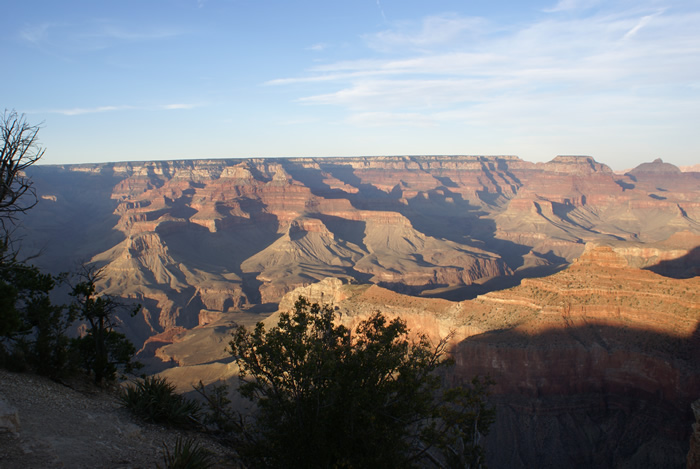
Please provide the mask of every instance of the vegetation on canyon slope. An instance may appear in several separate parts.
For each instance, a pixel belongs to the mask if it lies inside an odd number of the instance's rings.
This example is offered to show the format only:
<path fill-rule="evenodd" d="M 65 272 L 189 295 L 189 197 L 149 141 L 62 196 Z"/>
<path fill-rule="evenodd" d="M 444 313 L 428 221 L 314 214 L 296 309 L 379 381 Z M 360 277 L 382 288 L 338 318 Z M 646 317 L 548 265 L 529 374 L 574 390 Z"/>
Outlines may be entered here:
<path fill-rule="evenodd" d="M 448 386 L 445 372 L 453 363 L 446 355 L 447 339 L 433 346 L 425 336 L 412 334 L 402 319 L 389 320 L 379 311 L 351 329 L 340 324 L 334 308 L 299 297 L 292 311 L 281 314 L 278 324 L 267 331 L 261 322 L 251 332 L 241 325 L 233 334 L 229 351 L 235 358 L 240 370 L 239 394 L 256 404 L 252 413 L 234 410 L 225 385 L 207 388 L 201 383 L 196 389 L 206 400 L 205 410 L 193 401 L 176 394 L 175 387 L 164 378 L 148 377 L 122 391 L 122 402 L 144 420 L 214 432 L 235 449 L 245 467 L 323 468 L 384 467 L 420 467 L 459 468 L 484 466 L 484 454 L 480 441 L 495 419 L 495 410 L 487 402 L 491 379 L 474 378 L 468 385 Z M 186 452 L 182 444 L 170 456 Z"/>
<path fill-rule="evenodd" d="M 137 350 L 122 332 L 115 331 L 117 311 L 125 306 L 111 297 L 97 294 L 95 284 L 99 276 L 99 271 L 87 268 L 75 277 L 77 281 L 70 288 L 71 301 L 67 304 L 56 303 L 54 299 L 61 294 L 59 286 L 69 281 L 66 274 L 55 276 L 41 272 L 37 267 L 18 261 L 13 255 L 6 255 L 0 264 L 0 365 L 10 369 L 21 370 L 28 368 L 53 378 L 61 378 L 82 368 L 91 375 L 97 385 L 114 380 L 119 369 L 129 372 L 139 365 L 131 360 Z M 75 328 L 76 321 L 86 324 L 83 333 L 74 338 L 68 331 Z M 3 247 L 3 254 L 7 253 L 7 242 Z M 137 306 L 132 313 L 139 311 Z"/>
<path fill-rule="evenodd" d="M 81 366 L 93 376 L 96 384 L 115 378 L 118 366 L 123 366 L 128 372 L 136 364 L 131 361 L 136 349 L 125 336 L 115 330 L 116 313 L 123 305 L 111 297 L 97 294 L 96 286 L 100 273 L 94 268 L 84 267 L 71 287 L 70 296 L 74 299 L 68 304 L 57 304 L 51 299 L 57 295 L 56 288 L 68 279 L 66 273 L 56 276 L 42 272 L 37 268 L 19 259 L 18 240 L 13 237 L 17 215 L 30 209 L 37 203 L 31 180 L 26 177 L 24 171 L 43 157 L 44 149 L 39 145 L 37 137 L 40 126 L 28 124 L 23 114 L 5 111 L 0 121 L 0 134 L 2 150 L 0 158 L 0 365 L 18 369 L 30 367 L 43 374 L 58 377 L 67 374 Z M 84 334 L 70 339 L 66 331 L 77 320 L 87 324 Z"/>
<path fill-rule="evenodd" d="M 234 332 L 230 350 L 240 368 L 240 393 L 256 404 L 255 423 L 239 426 L 242 455 L 258 466 L 276 467 L 411 467 L 417 464 L 434 464 L 438 467 L 480 467 L 484 456 L 478 442 L 494 420 L 494 410 L 485 403 L 490 381 L 475 378 L 469 386 L 445 387 L 443 371 L 453 363 L 446 356 L 447 339 L 433 346 L 425 336 L 411 335 L 404 321 L 399 318 L 390 321 L 378 312 L 351 329 L 339 324 L 334 309 L 299 297 L 292 311 L 281 314 L 277 325 L 268 330 L 259 322 L 252 332 L 241 326 Z"/>

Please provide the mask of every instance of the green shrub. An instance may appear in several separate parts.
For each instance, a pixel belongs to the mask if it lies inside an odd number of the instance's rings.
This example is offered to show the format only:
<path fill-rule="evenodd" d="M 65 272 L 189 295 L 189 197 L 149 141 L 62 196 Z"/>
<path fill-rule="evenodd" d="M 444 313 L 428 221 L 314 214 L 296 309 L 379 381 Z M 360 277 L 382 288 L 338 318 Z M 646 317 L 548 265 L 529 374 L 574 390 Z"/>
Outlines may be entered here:
<path fill-rule="evenodd" d="M 178 437 L 172 454 L 168 447 L 164 444 L 163 460 L 165 469 L 206 469 L 214 467 L 212 459 L 212 454 L 192 438 L 185 439 Z"/>
<path fill-rule="evenodd" d="M 113 381 L 119 368 L 129 373 L 143 365 L 131 361 L 136 350 L 132 343 L 127 339 L 125 335 L 115 330 L 118 310 L 128 309 L 132 318 L 140 311 L 141 305 L 131 308 L 109 295 L 97 294 L 97 283 L 102 279 L 102 270 L 91 266 L 84 265 L 78 275 L 80 282 L 74 285 L 70 294 L 74 299 L 70 307 L 70 311 L 73 316 L 86 323 L 87 330 L 85 335 L 72 341 L 72 348 L 77 351 L 87 372 L 93 375 L 95 384 L 100 385 L 104 381 Z"/>
<path fill-rule="evenodd" d="M 405 322 L 399 318 L 390 320 L 379 311 L 350 329 L 339 323 L 338 314 L 332 306 L 313 303 L 300 296 L 292 312 L 280 314 L 278 325 L 268 329 L 260 321 L 252 332 L 241 326 L 234 331 L 229 349 L 240 369 L 240 395 L 255 403 L 254 425 L 248 426 L 240 420 L 236 451 L 252 467 L 304 468 L 313 467 L 355 468 L 444 466 L 453 463 L 460 467 L 479 467 L 483 453 L 478 444 L 493 422 L 495 410 L 486 403 L 490 381 L 475 378 L 470 385 L 447 388 L 443 386 L 445 373 L 454 363 L 446 353 L 450 336 L 433 345 L 426 336 L 412 337 Z M 217 403 L 217 396 L 207 401 Z"/>
<path fill-rule="evenodd" d="M 207 427 L 207 429 L 220 435 L 226 435 L 232 432 L 241 430 L 241 422 L 239 416 L 231 407 L 231 401 L 228 397 L 228 387 L 226 383 L 212 385 L 208 391 L 201 380 L 198 385 L 194 386 L 195 391 L 199 393 L 204 399 L 205 406 L 206 410 L 203 416 L 203 422 Z"/>
<path fill-rule="evenodd" d="M 127 385 L 121 394 L 121 399 L 124 405 L 136 415 L 146 421 L 157 423 L 164 423 L 172 425 L 186 425 L 193 422 L 200 409 L 199 404 L 176 393 L 174 385 L 168 382 L 165 378 L 155 377 L 147 377 L 142 381 L 137 382 L 133 385 Z"/>
<path fill-rule="evenodd" d="M 21 338 L 14 343 L 12 348 L 6 349 L 1 342 L 0 345 L 0 367 L 4 368 L 12 372 L 26 372 L 29 368 L 29 361 L 27 356 L 29 348 L 29 344 Z"/>
<path fill-rule="evenodd" d="M 63 305 L 53 304 L 51 297 L 56 293 L 56 286 L 63 281 L 63 275 L 55 276 L 42 273 L 38 268 L 16 261 L 0 263 L 0 365 L 15 371 L 29 369 L 52 378 L 62 378 L 72 373 L 76 367 L 70 349 L 70 340 L 66 334 L 74 318 L 69 310 Z"/>

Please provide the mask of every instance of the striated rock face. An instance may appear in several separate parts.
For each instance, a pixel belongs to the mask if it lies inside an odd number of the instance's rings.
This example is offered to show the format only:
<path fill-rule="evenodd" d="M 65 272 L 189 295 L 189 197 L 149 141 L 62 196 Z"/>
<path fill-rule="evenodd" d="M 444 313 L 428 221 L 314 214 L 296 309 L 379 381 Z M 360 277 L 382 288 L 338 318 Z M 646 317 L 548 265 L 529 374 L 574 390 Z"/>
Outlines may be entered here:
<path fill-rule="evenodd" d="M 351 326 L 378 309 L 390 317 L 401 316 L 412 331 L 426 334 L 434 340 L 454 332 L 455 381 L 468 381 L 473 375 L 490 375 L 495 381 L 493 401 L 497 406 L 497 420 L 486 440 L 489 467 L 684 467 L 692 419 L 687 409 L 700 392 L 700 372 L 696 362 L 700 352 L 700 277 L 677 279 L 634 267 L 639 253 L 631 256 L 627 245 L 589 245 L 570 267 L 549 277 L 523 280 L 519 287 L 490 293 L 462 302 L 404 296 L 376 286 L 346 285 L 331 279 L 288 293 L 279 305 L 289 307 L 299 294 L 334 304 L 345 323 Z M 661 242 L 648 247 L 659 257 L 671 255 Z M 696 457 L 692 439 L 689 461 Z M 277 321 L 274 315 L 268 319 L 270 326 Z"/>
<path fill-rule="evenodd" d="M 638 267 L 641 254 L 623 243 L 608 245 L 589 244 L 569 268 L 548 277 L 523 280 L 520 286 L 490 293 L 462 302 L 404 296 L 377 286 L 349 285 L 331 279 L 288 293 L 279 305 L 289 309 L 300 293 L 314 301 L 331 302 L 341 314 L 341 320 L 350 326 L 378 310 L 390 317 L 401 316 L 412 331 L 428 335 L 434 340 L 454 332 L 453 354 L 457 365 L 452 380 L 467 381 L 474 375 L 490 375 L 495 381 L 493 401 L 497 406 L 497 420 L 485 442 L 490 467 L 685 467 L 686 457 L 691 468 L 697 459 L 697 434 L 691 437 L 692 415 L 687 411 L 700 393 L 700 369 L 696 366 L 700 350 L 700 277 L 682 278 L 666 277 Z M 657 258 L 672 257 L 680 244 L 677 240 L 670 245 L 658 242 L 646 247 Z M 277 322 L 275 314 L 268 319 L 268 326 Z"/>
<path fill-rule="evenodd" d="M 494 388 L 499 414 L 493 433 L 488 440 L 490 467 L 574 466 L 579 467 L 681 467 L 685 460 L 689 425 L 687 410 L 700 391 L 700 372 L 695 361 L 700 354 L 700 277 L 677 279 L 630 267 L 625 247 L 587 245 L 582 256 L 567 269 L 549 277 L 523 280 L 521 285 L 512 289 L 489 293 L 469 302 L 470 321 L 486 322 L 488 331 L 465 339 L 455 349 L 459 375 L 465 379 L 474 374 L 489 374 L 497 383 Z M 517 447 L 505 452 L 501 449 L 512 440 L 518 441 Z"/>
<path fill-rule="evenodd" d="M 327 304 L 337 304 L 347 299 L 349 295 L 342 281 L 336 278 L 326 278 L 319 282 L 305 287 L 300 287 L 285 295 L 279 303 L 279 311 L 292 311 L 299 296 L 303 296 L 312 303 Z"/>
<path fill-rule="evenodd" d="M 354 283 L 371 283 L 399 292 L 465 300 L 490 289 L 514 285 L 523 277 L 539 276 L 559 270 L 581 254 L 587 242 L 632 242 L 636 250 L 680 232 L 700 235 L 700 173 L 639 170 L 620 176 L 588 156 L 559 156 L 547 163 L 530 163 L 513 156 L 406 156 L 398 157 L 314 158 L 175 161 L 37 167 L 30 170 L 40 201 L 25 219 L 29 239 L 44 252 L 38 262 L 56 272 L 72 269 L 76 261 L 93 261 L 104 267 L 103 290 L 144 304 L 144 315 L 136 322 L 131 321 L 129 334 L 141 343 L 152 335 L 177 326 L 188 328 L 213 322 L 230 312 L 255 306 L 270 310 L 286 293 L 330 276 Z M 673 272 L 675 263 L 663 267 Z"/>

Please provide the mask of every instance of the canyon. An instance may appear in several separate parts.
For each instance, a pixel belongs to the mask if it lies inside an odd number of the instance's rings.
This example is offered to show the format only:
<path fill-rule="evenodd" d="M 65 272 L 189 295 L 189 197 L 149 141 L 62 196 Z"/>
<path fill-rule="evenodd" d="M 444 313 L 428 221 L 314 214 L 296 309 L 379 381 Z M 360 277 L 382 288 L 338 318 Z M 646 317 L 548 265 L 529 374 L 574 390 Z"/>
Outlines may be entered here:
<path fill-rule="evenodd" d="M 456 361 L 452 381 L 465 383 L 475 374 L 491 376 L 498 419 L 485 441 L 490 467 L 683 467 L 693 420 L 690 404 L 700 396 L 700 305 L 700 174 L 657 160 L 619 174 L 589 156 L 559 156 L 546 163 L 530 163 L 513 156 L 401 156 L 383 157 L 163 161 L 32 167 L 29 172 L 40 202 L 23 219 L 25 251 L 42 253 L 34 262 L 55 273 L 87 261 L 101 268 L 100 291 L 143 306 L 138 318 L 121 317 L 121 327 L 140 350 L 139 358 L 151 372 L 161 372 L 186 392 L 195 381 L 235 380 L 236 369 L 225 350 L 230 331 L 239 324 L 274 323 L 279 311 L 288 310 L 299 295 L 336 306 L 342 320 L 351 325 L 377 310 L 405 319 L 412 331 L 437 339 L 452 333 L 451 351 Z"/>

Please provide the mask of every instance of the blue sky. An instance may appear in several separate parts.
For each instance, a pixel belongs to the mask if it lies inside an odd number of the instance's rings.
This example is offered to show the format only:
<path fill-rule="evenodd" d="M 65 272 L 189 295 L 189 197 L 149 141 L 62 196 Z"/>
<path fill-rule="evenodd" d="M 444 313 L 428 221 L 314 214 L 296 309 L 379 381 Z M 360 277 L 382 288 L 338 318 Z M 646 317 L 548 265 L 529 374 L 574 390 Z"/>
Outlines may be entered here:
<path fill-rule="evenodd" d="M 420 0 L 137 0 L 72 1 L 4 0 L 0 22 L 0 106 L 25 113 L 31 123 L 44 122 L 39 136 L 47 150 L 43 163 L 73 163 L 134 160 L 255 157 L 453 154 L 514 154 L 530 161 L 548 161 L 558 154 L 588 154 L 618 170 L 658 158 L 679 165 L 700 164 L 700 2 L 647 0 L 625 1 L 575 0 L 532 1 Z"/>

